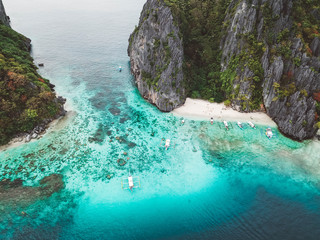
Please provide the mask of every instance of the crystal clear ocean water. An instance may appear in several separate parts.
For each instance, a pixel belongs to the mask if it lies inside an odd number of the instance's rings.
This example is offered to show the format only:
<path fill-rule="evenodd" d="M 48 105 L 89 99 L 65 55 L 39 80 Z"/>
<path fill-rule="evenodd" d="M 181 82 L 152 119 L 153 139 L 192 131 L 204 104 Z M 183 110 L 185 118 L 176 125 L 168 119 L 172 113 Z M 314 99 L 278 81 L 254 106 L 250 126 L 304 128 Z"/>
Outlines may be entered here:
<path fill-rule="evenodd" d="M 31 38 L 33 43 L 32 55 L 37 63 L 43 62 L 46 66 L 38 70 L 55 84 L 57 93 L 67 98 L 69 116 L 58 123 L 57 127 L 39 140 L 0 152 L 0 178 L 22 179 L 25 186 L 36 189 L 41 179 L 54 173 L 62 174 L 65 187 L 49 197 L 39 197 L 31 190 L 24 195 L 26 204 L 12 199 L 4 201 L 0 198 L 0 239 L 311 239 L 320 239 L 320 165 L 319 142 L 309 141 L 298 143 L 284 137 L 275 129 L 276 137 L 268 141 L 264 134 L 265 126 L 260 126 L 255 130 L 246 127 L 242 131 L 233 123 L 233 128 L 226 132 L 217 121 L 212 125 L 207 121 L 186 120 L 184 125 L 180 125 L 180 119 L 169 113 L 162 113 L 142 99 L 134 85 L 127 54 L 128 37 L 137 23 L 145 0 L 3 0 L 7 13 L 11 18 L 13 28 Z M 133 176 L 139 176 L 141 187 L 132 191 L 122 190 L 121 179 L 127 177 L 129 169 Z M 165 152 L 164 141 L 167 137 L 171 139 L 171 147 Z M 118 164 L 117 159 L 128 161 L 123 167 Z M 124 69 L 118 73 L 119 64 Z"/>

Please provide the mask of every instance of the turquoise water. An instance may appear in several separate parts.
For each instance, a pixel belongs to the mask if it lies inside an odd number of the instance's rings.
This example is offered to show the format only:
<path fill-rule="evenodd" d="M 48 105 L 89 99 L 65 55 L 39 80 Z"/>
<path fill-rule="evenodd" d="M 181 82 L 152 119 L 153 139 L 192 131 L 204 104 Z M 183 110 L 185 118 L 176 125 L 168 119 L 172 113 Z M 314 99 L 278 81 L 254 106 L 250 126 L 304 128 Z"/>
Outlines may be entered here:
<path fill-rule="evenodd" d="M 269 141 L 264 134 L 265 125 L 255 130 L 247 128 L 242 131 L 233 123 L 233 128 L 227 132 L 216 122 L 213 126 L 207 121 L 186 120 L 185 125 L 180 125 L 180 119 L 167 113 L 162 113 L 142 99 L 133 84 L 126 51 L 129 35 L 137 23 L 144 1 L 120 0 L 77 0 L 34 0 L 30 1 L 14 0 L 4 0 L 7 12 L 11 17 L 13 27 L 33 40 L 33 55 L 36 62 L 43 62 L 46 66 L 40 69 L 41 74 L 53 82 L 59 95 L 66 96 L 70 115 L 54 129 L 39 140 L 0 152 L 0 176 L 13 180 L 21 178 L 26 186 L 38 187 L 40 179 L 53 173 L 63 174 L 64 189 L 44 199 L 28 194 L 27 199 L 33 199 L 29 205 L 15 202 L 0 202 L 0 239 L 318 239 L 320 232 L 320 170 L 319 143 L 311 141 L 299 143 L 287 139 L 274 129 L 276 137 Z M 132 192 L 121 189 L 121 179 L 127 177 L 129 170 L 135 176 L 140 176 L 141 188 Z M 165 151 L 163 139 L 171 138 L 172 147 Z M 118 164 L 117 159 L 123 159 L 128 162 L 122 167 Z M 123 69 L 122 73 L 117 72 L 119 64 Z M 21 215 L 22 210 L 28 215 Z"/>

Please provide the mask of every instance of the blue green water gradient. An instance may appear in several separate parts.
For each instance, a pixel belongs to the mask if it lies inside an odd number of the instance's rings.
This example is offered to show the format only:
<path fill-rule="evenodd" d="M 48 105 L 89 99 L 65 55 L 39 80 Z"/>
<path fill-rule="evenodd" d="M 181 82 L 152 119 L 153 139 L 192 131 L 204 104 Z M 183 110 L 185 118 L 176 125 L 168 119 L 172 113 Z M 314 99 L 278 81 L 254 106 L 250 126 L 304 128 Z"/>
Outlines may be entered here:
<path fill-rule="evenodd" d="M 285 138 L 275 128 L 276 137 L 268 141 L 264 134 L 265 126 L 259 126 L 256 130 L 248 128 L 241 130 L 233 123 L 233 128 L 228 132 L 217 122 L 187 120 L 182 126 L 179 119 L 168 113 L 162 113 L 141 98 L 133 83 L 127 53 L 128 38 L 137 23 L 144 0 L 63 0 L 4 0 L 7 12 L 11 16 L 13 28 L 33 39 L 33 55 L 36 62 L 42 62 L 46 65 L 39 72 L 55 84 L 57 93 L 67 98 L 70 115 L 52 131 L 39 140 L 0 152 L 0 177 L 13 180 L 21 178 L 26 186 L 39 186 L 39 180 L 53 173 L 62 173 L 66 188 L 48 198 L 39 199 L 30 205 L 13 204 L 0 202 L 0 239 L 318 239 L 320 234 L 320 206 L 319 187 L 320 171 L 319 142 L 309 141 L 298 143 Z M 121 179 L 127 177 L 129 170 L 135 176 L 140 176 L 141 188 L 132 192 L 121 189 Z M 165 138 L 171 138 L 171 147 L 165 152 L 164 143 Z M 121 167 L 117 161 L 120 157 L 128 162 Z M 121 64 L 123 70 L 120 74 L 117 69 Z M 28 216 L 21 215 L 23 210 Z"/>

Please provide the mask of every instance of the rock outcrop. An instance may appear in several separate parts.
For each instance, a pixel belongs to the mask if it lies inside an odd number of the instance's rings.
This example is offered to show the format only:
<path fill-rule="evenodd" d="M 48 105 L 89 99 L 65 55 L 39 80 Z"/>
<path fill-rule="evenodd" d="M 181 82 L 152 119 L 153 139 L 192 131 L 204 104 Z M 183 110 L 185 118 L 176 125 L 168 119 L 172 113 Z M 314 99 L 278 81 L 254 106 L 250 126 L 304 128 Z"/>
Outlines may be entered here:
<path fill-rule="evenodd" d="M 183 50 L 182 41 L 179 34 L 179 27 L 175 22 L 169 7 L 165 6 L 162 0 L 148 0 L 144 6 L 141 14 L 139 24 L 129 38 L 129 42 L 128 53 L 130 57 L 131 70 L 135 78 L 136 84 L 142 96 L 150 102 L 158 107 L 162 111 L 170 111 L 184 103 L 186 98 L 185 94 L 185 90 L 183 82 L 183 73 L 182 69 L 183 59 Z"/>
<path fill-rule="evenodd" d="M 130 37 L 128 52 L 130 56 L 131 68 L 140 92 L 143 96 L 163 111 L 170 111 L 184 102 L 186 90 L 182 87 L 187 84 L 187 78 L 183 79 L 185 70 L 192 65 L 186 61 L 187 68 L 182 69 L 182 61 L 188 58 L 197 63 L 199 67 L 203 69 L 201 78 L 194 78 L 193 85 L 188 85 L 188 94 L 193 91 L 192 86 L 208 84 L 201 89 L 203 96 L 208 99 L 230 100 L 232 107 L 237 110 L 246 112 L 263 110 L 276 122 L 280 131 L 291 138 L 298 140 L 302 140 L 314 137 L 320 124 L 319 120 L 320 110 L 320 36 L 319 32 L 320 14 L 320 5 L 317 1 L 305 2 L 301 0 L 243 0 L 213 1 L 148 0 L 141 14 L 139 25 Z M 221 55 L 216 53 L 215 62 L 203 64 L 213 52 L 217 53 L 217 47 L 210 47 L 210 39 L 219 39 Z M 207 37 L 208 28 L 202 26 L 208 26 L 219 30 L 211 32 Z M 188 24 L 197 28 L 191 29 L 189 34 Z M 202 16 L 210 16 L 210 23 Z M 215 9 L 211 4 L 222 5 Z M 192 39 L 185 40 L 191 35 Z M 179 14 L 172 16 L 172 12 Z M 211 67 L 205 69 L 203 65 Z M 191 23 L 198 20 L 197 24 Z M 183 48 L 185 46 L 185 58 Z M 206 6 L 211 8 L 207 11 Z"/>
<path fill-rule="evenodd" d="M 6 25 L 9 26 L 10 22 L 9 18 L 6 14 L 5 9 L 3 5 L 2 0 L 0 0 L 0 22 L 1 22 Z"/>
<path fill-rule="evenodd" d="M 225 22 L 230 22 L 225 37 L 221 43 L 222 53 L 222 71 L 229 69 L 236 71 L 236 76 L 233 82 L 233 107 L 242 111 L 250 111 L 253 94 L 259 92 L 263 97 L 263 103 L 268 115 L 276 122 L 281 132 L 294 139 L 301 140 L 313 137 L 317 131 L 314 126 L 317 121 L 316 108 L 316 102 L 313 97 L 314 93 L 319 92 L 320 88 L 319 60 L 320 42 L 318 38 L 314 38 L 310 46 L 312 54 L 308 54 L 301 39 L 290 33 L 294 25 L 292 15 L 294 2 L 290 0 L 253 0 L 250 4 L 245 0 L 236 0 L 231 3 Z M 236 58 L 239 62 L 233 63 Z"/>
<path fill-rule="evenodd" d="M 22 206 L 27 206 L 31 204 L 40 199 L 48 198 L 53 194 L 62 190 L 64 186 L 63 176 L 59 174 L 52 174 L 40 180 L 40 185 L 34 187 L 28 186 L 24 186 L 22 179 L 16 179 L 12 181 L 9 179 L 2 179 L 0 182 L 0 204 L 4 203 L 9 205 Z"/>

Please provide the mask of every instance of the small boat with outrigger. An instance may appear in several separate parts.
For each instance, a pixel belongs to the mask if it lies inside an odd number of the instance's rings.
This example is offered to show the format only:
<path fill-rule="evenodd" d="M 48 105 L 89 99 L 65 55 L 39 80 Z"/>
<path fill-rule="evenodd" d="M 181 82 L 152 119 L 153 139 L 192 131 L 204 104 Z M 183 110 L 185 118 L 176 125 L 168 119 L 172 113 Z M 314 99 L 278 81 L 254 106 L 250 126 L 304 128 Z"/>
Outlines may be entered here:
<path fill-rule="evenodd" d="M 170 146 L 170 139 L 166 139 L 165 144 L 166 151 Z"/>
<path fill-rule="evenodd" d="M 163 146 L 162 142 L 165 141 L 165 146 L 164 144 L 165 150 L 168 150 L 171 145 L 171 140 L 169 139 L 162 138 L 160 145 L 162 148 Z M 175 144 L 176 146 L 175 142 L 173 147 L 175 148 Z"/>
<path fill-rule="evenodd" d="M 256 128 L 254 124 L 252 122 L 248 121 L 249 126 L 254 129 Z"/>
<path fill-rule="evenodd" d="M 229 127 L 227 121 L 223 121 L 224 125 L 227 131 L 228 129 L 229 131 Z"/>
<path fill-rule="evenodd" d="M 271 128 L 270 127 L 266 129 L 266 133 L 265 133 L 268 138 L 271 139 L 273 137 L 273 133 Z"/>
<path fill-rule="evenodd" d="M 237 124 L 240 129 L 243 130 L 243 126 L 241 122 L 238 121 Z"/>
<path fill-rule="evenodd" d="M 133 177 L 130 173 L 130 172 L 129 170 L 129 174 L 128 178 L 125 178 L 121 179 L 121 185 L 122 189 L 130 189 L 132 192 L 134 188 L 141 188 L 140 178 L 137 176 L 138 177 Z"/>

